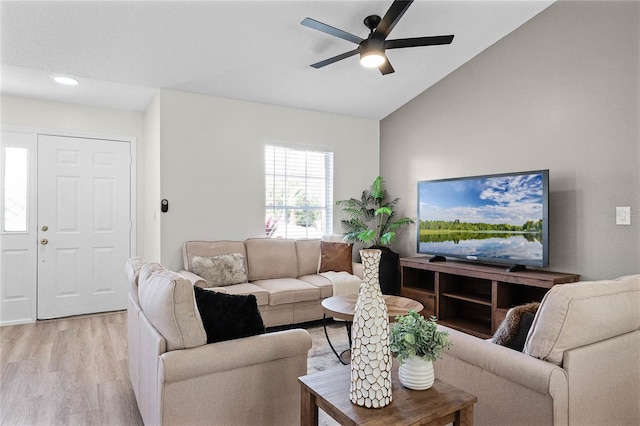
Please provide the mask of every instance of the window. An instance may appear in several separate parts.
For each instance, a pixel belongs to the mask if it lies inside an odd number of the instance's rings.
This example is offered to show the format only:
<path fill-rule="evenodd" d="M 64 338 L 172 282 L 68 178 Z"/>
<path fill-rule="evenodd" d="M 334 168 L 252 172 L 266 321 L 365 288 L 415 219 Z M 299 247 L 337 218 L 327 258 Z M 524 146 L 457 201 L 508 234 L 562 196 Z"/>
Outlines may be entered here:
<path fill-rule="evenodd" d="M 272 145 L 266 145 L 265 150 L 265 232 L 267 237 L 300 238 L 319 238 L 332 232 L 333 183 L 333 153 L 309 149 Z"/>
<path fill-rule="evenodd" d="M 27 222 L 28 178 L 28 165 L 27 149 L 19 147 L 6 147 L 4 151 L 4 173 L 3 180 L 4 186 L 3 190 L 4 194 L 4 222 L 3 231 L 8 232 L 26 232 L 28 226 Z"/>

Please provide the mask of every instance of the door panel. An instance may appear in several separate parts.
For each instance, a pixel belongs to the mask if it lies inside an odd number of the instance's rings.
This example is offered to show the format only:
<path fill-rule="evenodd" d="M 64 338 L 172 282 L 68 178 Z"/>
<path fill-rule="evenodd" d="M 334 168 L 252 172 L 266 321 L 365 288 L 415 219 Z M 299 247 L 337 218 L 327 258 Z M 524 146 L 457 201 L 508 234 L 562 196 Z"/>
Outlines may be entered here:
<path fill-rule="evenodd" d="M 126 142 L 54 136 L 38 136 L 38 157 L 53 161 L 39 161 L 38 172 L 38 237 L 40 241 L 38 252 L 38 318 L 49 318 L 97 312 L 125 309 L 127 288 L 121 274 L 123 266 L 130 255 L 130 144 Z"/>

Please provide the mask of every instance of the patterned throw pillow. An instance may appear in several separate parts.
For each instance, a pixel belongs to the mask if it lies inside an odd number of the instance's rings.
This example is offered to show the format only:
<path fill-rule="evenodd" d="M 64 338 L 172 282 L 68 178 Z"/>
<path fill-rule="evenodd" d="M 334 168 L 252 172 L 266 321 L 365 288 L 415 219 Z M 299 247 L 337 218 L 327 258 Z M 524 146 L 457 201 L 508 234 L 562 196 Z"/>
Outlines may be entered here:
<path fill-rule="evenodd" d="M 192 263 L 192 272 L 207 280 L 207 287 L 217 287 L 248 282 L 246 272 L 245 259 L 244 255 L 237 253 L 231 253 L 208 257 L 194 256 Z"/>

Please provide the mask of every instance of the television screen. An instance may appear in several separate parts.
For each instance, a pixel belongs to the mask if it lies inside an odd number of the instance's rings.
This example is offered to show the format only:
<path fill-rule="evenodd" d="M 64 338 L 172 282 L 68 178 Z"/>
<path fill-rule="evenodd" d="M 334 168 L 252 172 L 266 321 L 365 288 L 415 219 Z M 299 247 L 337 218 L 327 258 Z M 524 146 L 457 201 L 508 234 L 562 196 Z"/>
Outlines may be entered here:
<path fill-rule="evenodd" d="M 426 181 L 418 182 L 418 253 L 444 257 L 451 257 L 495 263 L 515 265 L 548 266 L 548 170 L 533 171 Z"/>

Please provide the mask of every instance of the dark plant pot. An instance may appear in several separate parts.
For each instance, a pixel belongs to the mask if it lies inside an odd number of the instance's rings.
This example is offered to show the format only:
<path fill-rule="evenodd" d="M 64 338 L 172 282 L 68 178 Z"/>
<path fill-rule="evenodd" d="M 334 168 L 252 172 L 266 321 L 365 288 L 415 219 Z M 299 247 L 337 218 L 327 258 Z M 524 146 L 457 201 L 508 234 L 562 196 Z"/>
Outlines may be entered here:
<path fill-rule="evenodd" d="M 371 249 L 376 249 L 381 250 L 381 258 L 379 268 L 379 280 L 382 293 L 389 295 L 400 295 L 399 276 L 399 261 L 400 255 L 387 247 L 381 246 L 372 246 Z"/>

